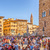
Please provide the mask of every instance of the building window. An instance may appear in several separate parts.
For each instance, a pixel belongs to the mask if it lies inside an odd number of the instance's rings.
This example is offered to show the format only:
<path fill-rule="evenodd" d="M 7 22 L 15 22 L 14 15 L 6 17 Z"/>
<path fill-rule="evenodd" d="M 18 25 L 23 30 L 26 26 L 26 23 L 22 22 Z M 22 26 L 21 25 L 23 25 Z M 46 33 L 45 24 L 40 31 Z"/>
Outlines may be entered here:
<path fill-rule="evenodd" d="M 45 4 L 46 3 L 43 3 L 43 7 Z"/>
<path fill-rule="evenodd" d="M 7 29 L 6 30 L 7 32 Z"/>
<path fill-rule="evenodd" d="M 0 28 L 0 32 L 2 32 L 2 28 Z"/>
<path fill-rule="evenodd" d="M 2 26 L 1 24 L 0 27 Z"/>
<path fill-rule="evenodd" d="M 14 23 L 15 25 L 15 22 Z"/>
<path fill-rule="evenodd" d="M 10 32 L 10 29 L 9 30 Z"/>
<path fill-rule="evenodd" d="M 0 22 L 1 24 L 1 20 Z"/>
<path fill-rule="evenodd" d="M 15 25 L 14 26 L 15 28 Z"/>
<path fill-rule="evenodd" d="M 17 25 L 17 22 L 16 23 Z"/>
<path fill-rule="evenodd" d="M 3 33 L 0 33 L 0 37 L 1 35 Z"/>
<path fill-rule="evenodd" d="M 16 26 L 17 28 L 17 25 Z"/>
<path fill-rule="evenodd" d="M 42 12 L 42 17 L 45 17 L 46 16 L 46 12 Z"/>
<path fill-rule="evenodd" d="M 5 30 L 4 31 L 5 33 Z"/>
<path fill-rule="evenodd" d="M 46 27 L 46 21 L 44 21 L 44 27 Z"/>
<path fill-rule="evenodd" d="M 11 32 L 14 32 L 15 29 L 11 29 Z"/>
<path fill-rule="evenodd" d="M 50 14 L 50 9 L 49 11 L 49 16 Z"/>
<path fill-rule="evenodd" d="M 1 27 L 0 30 L 2 29 Z"/>
<path fill-rule="evenodd" d="M 7 23 L 7 24 L 11 24 L 9 23 L 11 22 Z"/>

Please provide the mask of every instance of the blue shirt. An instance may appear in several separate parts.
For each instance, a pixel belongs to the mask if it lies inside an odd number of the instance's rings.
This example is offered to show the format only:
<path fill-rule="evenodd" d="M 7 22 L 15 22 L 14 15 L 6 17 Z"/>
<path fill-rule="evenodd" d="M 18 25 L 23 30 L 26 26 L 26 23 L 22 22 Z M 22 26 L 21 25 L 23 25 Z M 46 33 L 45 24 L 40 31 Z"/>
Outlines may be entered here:
<path fill-rule="evenodd" d="M 33 50 L 33 46 L 30 46 L 30 49 Z"/>
<path fill-rule="evenodd" d="M 15 50 L 18 50 L 18 45 L 13 46 L 15 47 Z"/>

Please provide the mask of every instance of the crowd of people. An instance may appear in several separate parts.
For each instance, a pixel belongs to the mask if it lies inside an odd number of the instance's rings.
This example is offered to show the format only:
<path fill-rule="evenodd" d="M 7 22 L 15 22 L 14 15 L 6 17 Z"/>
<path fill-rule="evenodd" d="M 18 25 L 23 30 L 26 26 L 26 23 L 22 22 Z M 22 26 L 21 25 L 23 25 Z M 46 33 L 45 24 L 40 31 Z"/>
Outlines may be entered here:
<path fill-rule="evenodd" d="M 4 37 L 0 37 L 0 50 L 40 50 L 42 47 L 43 49 L 42 50 L 50 50 L 50 40 L 49 40 L 45 38 L 37 36 L 39 37 L 32 36 L 30 37 L 31 36 L 26 37 L 22 37 L 12 36 L 2 36 Z"/>

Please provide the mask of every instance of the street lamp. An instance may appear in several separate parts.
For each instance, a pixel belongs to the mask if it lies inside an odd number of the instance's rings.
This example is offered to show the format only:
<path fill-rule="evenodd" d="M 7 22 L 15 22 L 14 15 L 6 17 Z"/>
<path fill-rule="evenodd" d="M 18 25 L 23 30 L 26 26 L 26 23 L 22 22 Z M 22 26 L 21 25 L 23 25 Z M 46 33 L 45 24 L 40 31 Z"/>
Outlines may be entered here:
<path fill-rule="evenodd" d="M 34 31 L 31 31 L 34 33 L 31 35 L 35 36 Z"/>
<path fill-rule="evenodd" d="M 41 31 L 43 31 L 43 35 L 41 36 L 44 36 L 44 31 L 45 31 L 43 26 L 43 30 Z"/>

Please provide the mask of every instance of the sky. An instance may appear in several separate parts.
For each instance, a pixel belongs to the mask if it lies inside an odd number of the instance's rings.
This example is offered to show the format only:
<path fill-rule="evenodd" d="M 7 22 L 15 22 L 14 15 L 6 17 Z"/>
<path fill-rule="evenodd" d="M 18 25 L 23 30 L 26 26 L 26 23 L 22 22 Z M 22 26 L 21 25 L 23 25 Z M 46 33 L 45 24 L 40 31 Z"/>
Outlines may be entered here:
<path fill-rule="evenodd" d="M 30 22 L 31 12 L 33 16 L 33 24 L 35 25 L 39 25 L 39 0 L 0 0 L 0 16 L 4 16 L 4 19 L 12 18 L 17 19 L 15 18 L 20 19 L 24 19 L 29 21 L 27 22 Z"/>

